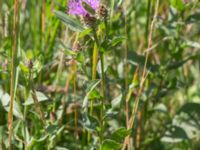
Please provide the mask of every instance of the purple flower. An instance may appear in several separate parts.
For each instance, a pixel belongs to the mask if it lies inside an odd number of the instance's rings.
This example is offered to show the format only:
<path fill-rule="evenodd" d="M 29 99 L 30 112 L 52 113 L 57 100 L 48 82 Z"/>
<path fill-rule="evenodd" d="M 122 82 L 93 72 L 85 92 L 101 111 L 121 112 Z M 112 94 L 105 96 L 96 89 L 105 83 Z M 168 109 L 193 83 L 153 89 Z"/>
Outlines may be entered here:
<path fill-rule="evenodd" d="M 84 16 L 88 13 L 82 5 L 82 1 L 86 2 L 87 4 L 95 10 L 97 10 L 98 6 L 99 8 L 100 0 L 69 0 L 68 5 L 69 9 L 68 13 L 69 11 L 69 14 L 75 15 L 79 15 Z"/>
<path fill-rule="evenodd" d="M 82 0 L 84 1 L 89 5 L 95 10 L 97 10 L 100 4 L 100 0 Z"/>

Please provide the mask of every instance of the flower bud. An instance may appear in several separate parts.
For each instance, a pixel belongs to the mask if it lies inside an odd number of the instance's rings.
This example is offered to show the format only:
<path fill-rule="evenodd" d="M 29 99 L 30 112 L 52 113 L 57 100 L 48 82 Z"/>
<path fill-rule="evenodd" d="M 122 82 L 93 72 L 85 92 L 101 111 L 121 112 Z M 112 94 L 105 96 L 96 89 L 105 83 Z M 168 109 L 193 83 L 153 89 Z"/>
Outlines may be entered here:
<path fill-rule="evenodd" d="M 57 118 L 57 117 L 55 112 L 51 112 L 50 115 L 50 119 L 53 124 L 56 120 Z"/>
<path fill-rule="evenodd" d="M 86 14 L 83 18 L 84 23 L 88 26 L 90 27 L 94 27 L 96 23 L 97 19 L 89 14 Z"/>
<path fill-rule="evenodd" d="M 108 14 L 108 10 L 105 5 L 100 5 L 97 11 L 97 12 L 99 16 L 99 17 L 103 18 L 107 18 Z"/>
<path fill-rule="evenodd" d="M 27 67 L 31 70 L 33 67 L 33 63 L 32 59 L 29 59 L 27 63 Z"/>
<path fill-rule="evenodd" d="M 73 45 L 72 49 L 76 52 L 78 52 L 82 50 L 82 48 L 79 42 L 75 42 Z"/>

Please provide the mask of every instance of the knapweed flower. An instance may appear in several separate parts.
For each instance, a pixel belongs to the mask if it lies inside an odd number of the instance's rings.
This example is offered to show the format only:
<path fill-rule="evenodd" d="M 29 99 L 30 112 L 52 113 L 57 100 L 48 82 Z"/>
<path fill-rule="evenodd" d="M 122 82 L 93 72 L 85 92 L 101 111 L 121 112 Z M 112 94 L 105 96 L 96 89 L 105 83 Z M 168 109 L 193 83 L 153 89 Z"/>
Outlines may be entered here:
<path fill-rule="evenodd" d="M 73 15 L 77 15 L 84 16 L 89 13 L 87 11 L 87 9 L 86 11 L 82 4 L 82 2 L 86 2 L 89 6 L 95 10 L 97 10 L 100 4 L 100 0 L 69 0 L 68 5 L 69 10 L 68 13 Z"/>

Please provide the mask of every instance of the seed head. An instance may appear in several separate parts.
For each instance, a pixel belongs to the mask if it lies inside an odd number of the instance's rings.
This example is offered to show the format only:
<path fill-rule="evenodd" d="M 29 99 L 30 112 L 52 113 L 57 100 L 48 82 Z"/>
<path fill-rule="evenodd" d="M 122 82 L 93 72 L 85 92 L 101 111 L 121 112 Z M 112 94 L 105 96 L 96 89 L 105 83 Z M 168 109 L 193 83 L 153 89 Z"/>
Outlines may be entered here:
<path fill-rule="evenodd" d="M 99 17 L 103 18 L 107 18 L 108 14 L 108 10 L 105 5 L 100 5 L 97 11 L 97 12 L 99 16 Z"/>

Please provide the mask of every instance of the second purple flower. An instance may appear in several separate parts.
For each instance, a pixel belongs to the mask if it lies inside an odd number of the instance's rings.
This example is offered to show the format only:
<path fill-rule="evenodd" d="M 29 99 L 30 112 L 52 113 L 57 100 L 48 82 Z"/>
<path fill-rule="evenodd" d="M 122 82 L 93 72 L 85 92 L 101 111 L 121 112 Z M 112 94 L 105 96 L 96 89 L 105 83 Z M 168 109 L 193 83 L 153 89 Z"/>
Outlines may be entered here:
<path fill-rule="evenodd" d="M 95 10 L 97 10 L 100 4 L 100 0 L 69 0 L 68 5 L 69 9 L 68 13 L 69 11 L 69 14 L 76 15 L 85 16 L 87 14 L 89 13 L 85 10 L 85 9 L 82 4 L 82 2 L 86 2 L 89 6 Z"/>

